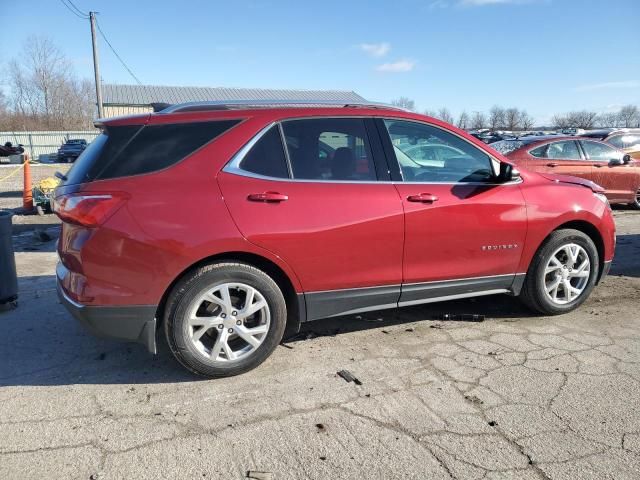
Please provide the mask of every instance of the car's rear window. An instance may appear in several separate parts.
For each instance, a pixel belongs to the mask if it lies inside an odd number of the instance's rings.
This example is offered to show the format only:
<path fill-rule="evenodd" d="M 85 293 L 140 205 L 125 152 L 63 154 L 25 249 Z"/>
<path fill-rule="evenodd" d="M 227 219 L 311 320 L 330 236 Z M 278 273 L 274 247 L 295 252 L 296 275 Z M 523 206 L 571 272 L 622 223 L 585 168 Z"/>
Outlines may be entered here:
<path fill-rule="evenodd" d="M 507 155 L 512 152 L 520 148 L 524 145 L 524 142 L 516 140 L 501 140 L 488 145 L 492 148 L 503 155 Z"/>
<path fill-rule="evenodd" d="M 65 184 L 74 184 L 106 179 L 142 174 L 161 170 L 175 164 L 237 124 L 241 120 L 225 120 L 219 121 L 141 126 L 136 125 L 109 127 L 88 146 L 76 161 L 74 165 L 68 173 Z"/>

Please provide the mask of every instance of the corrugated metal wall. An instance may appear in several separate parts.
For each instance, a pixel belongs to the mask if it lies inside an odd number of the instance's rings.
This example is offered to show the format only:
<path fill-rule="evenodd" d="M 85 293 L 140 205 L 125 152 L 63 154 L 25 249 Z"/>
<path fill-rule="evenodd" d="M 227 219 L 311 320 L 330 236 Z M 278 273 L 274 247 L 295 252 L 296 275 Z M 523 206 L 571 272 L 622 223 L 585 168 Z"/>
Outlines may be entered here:
<path fill-rule="evenodd" d="M 14 132 L 0 132 L 0 143 L 4 144 L 9 141 L 13 144 L 21 144 L 25 147 L 25 152 L 29 154 L 32 159 L 37 160 L 41 159 L 41 156 L 46 156 L 57 153 L 58 148 L 68 139 L 84 139 L 89 143 L 98 136 L 99 130 L 91 130 L 89 131 L 30 131 Z"/>
<path fill-rule="evenodd" d="M 112 105 L 104 105 L 104 118 L 109 118 L 117 116 L 130 115 L 149 113 L 153 112 L 153 108 L 149 106 L 134 106 Z"/>

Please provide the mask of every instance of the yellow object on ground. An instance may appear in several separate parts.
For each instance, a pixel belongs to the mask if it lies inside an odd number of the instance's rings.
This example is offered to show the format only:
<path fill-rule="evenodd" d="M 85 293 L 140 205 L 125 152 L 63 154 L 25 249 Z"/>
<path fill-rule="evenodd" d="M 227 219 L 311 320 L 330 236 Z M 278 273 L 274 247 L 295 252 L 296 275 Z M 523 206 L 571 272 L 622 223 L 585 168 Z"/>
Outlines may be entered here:
<path fill-rule="evenodd" d="M 42 192 L 47 193 L 55 189 L 58 185 L 60 181 L 59 179 L 52 177 L 47 177 L 39 182 L 37 186 Z"/>

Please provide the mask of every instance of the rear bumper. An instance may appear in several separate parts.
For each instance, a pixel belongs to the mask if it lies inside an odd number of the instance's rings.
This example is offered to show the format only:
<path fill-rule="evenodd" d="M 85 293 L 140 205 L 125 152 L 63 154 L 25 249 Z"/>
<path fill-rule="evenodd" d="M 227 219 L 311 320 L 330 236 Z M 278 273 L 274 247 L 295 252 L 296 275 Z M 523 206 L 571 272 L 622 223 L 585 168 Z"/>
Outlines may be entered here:
<path fill-rule="evenodd" d="M 157 306 L 149 305 L 115 306 L 91 306 L 83 305 L 72 300 L 65 292 L 61 284 L 61 280 L 69 272 L 60 262 L 56 268 L 57 280 L 57 290 L 60 301 L 79 323 L 96 336 L 144 344 L 151 353 L 156 353 L 156 321 L 155 317 Z"/>

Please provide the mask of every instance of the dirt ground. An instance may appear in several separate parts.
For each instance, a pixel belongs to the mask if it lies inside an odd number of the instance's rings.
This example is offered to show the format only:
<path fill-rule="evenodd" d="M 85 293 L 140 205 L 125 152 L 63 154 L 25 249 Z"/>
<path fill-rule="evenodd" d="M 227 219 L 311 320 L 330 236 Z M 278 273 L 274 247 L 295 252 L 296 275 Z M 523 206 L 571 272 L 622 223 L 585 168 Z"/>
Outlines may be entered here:
<path fill-rule="evenodd" d="M 161 341 L 159 356 L 150 356 L 143 347 L 97 339 L 86 333 L 57 302 L 54 283 L 55 239 L 46 241 L 26 230 L 14 237 L 20 281 L 20 301 L 18 309 L 0 314 L 0 478 L 69 479 L 162 478 L 247 479 L 249 471 L 267 472 L 261 478 L 284 479 L 392 478 L 445 479 L 640 479 L 640 212 L 617 209 L 618 247 L 611 273 L 578 311 L 559 317 L 535 317 L 510 296 L 498 296 L 378 312 L 310 323 L 303 339 L 280 346 L 266 363 L 246 375 L 220 380 L 200 380 L 188 374 L 175 363 Z M 474 313 L 486 315 L 485 322 L 440 321 L 443 313 Z M 347 368 L 362 384 L 348 383 L 335 372 Z M 48 224 L 48 234 L 55 238 L 58 227 Z"/>

